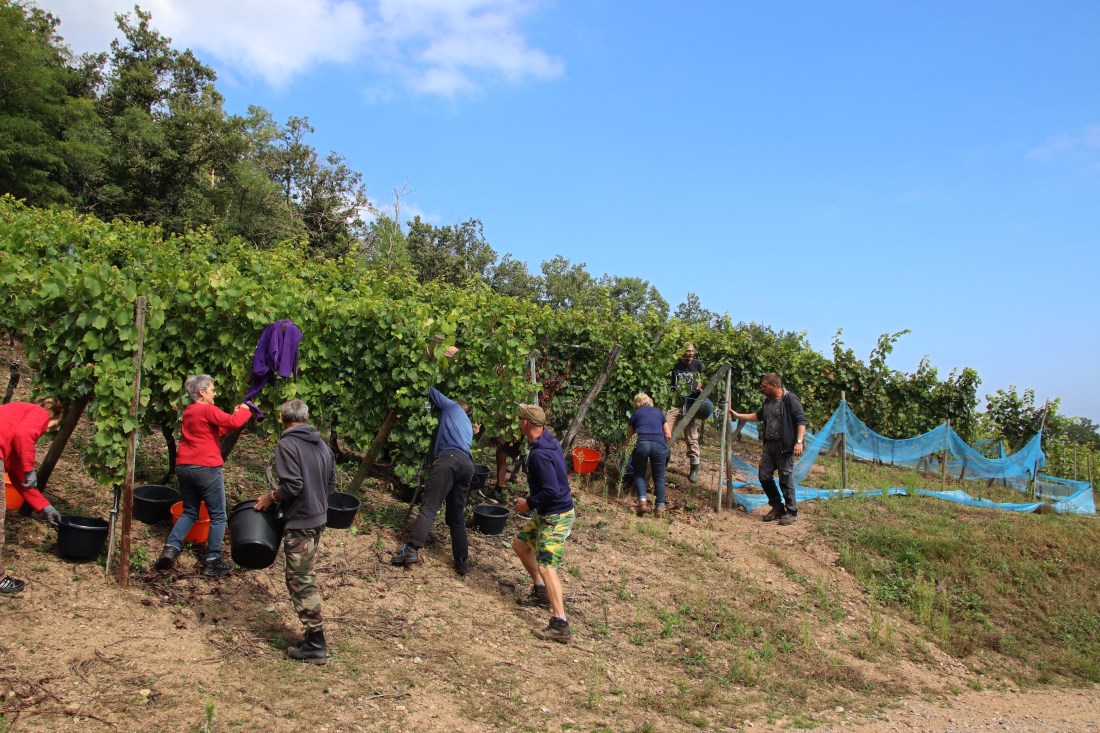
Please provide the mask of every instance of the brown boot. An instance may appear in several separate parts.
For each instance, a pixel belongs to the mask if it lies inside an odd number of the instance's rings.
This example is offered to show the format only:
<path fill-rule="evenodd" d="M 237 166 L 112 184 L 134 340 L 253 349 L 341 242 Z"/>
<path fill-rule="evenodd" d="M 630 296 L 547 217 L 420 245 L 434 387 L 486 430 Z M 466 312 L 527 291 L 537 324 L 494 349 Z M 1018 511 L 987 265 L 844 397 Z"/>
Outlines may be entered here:
<path fill-rule="evenodd" d="M 664 518 L 667 514 L 667 509 L 664 505 L 657 504 L 654 509 L 654 518 L 659 519 Z"/>
<path fill-rule="evenodd" d="M 571 639 L 571 633 L 568 621 L 562 618 L 552 617 L 547 627 L 543 629 L 533 631 L 534 635 L 543 640 L 555 641 L 564 644 L 568 643 Z"/>
<path fill-rule="evenodd" d="M 636 506 L 636 515 L 639 517 L 644 517 L 647 512 L 647 501 L 644 499 L 639 499 Z"/>

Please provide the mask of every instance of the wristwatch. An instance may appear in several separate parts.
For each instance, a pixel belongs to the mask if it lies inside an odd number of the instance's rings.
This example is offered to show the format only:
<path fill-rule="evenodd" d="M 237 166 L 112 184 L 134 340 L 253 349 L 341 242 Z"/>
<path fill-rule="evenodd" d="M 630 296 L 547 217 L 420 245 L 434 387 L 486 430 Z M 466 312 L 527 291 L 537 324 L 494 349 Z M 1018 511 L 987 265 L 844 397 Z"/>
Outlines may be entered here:
<path fill-rule="evenodd" d="M 796 439 L 796 444 L 803 444 L 803 440 L 801 439 L 797 440 Z"/>

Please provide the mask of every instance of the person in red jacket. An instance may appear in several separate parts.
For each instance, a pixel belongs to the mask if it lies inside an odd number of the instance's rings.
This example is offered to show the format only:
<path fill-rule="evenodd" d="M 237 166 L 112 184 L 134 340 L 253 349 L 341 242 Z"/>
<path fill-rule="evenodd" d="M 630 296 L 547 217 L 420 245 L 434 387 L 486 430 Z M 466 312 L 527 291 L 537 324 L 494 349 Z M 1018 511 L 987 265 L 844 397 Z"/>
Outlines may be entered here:
<path fill-rule="evenodd" d="M 6 471 L 13 485 L 30 508 L 37 511 L 56 527 L 60 519 L 59 513 L 37 489 L 37 476 L 35 470 L 35 445 L 38 438 L 59 426 L 63 409 L 61 404 L 52 398 L 41 398 L 36 403 L 16 402 L 0 405 L 0 475 Z M 0 594 L 14 594 L 23 590 L 25 582 L 7 575 L 3 564 L 2 553 L 4 538 L 4 513 L 0 510 Z"/>
<path fill-rule="evenodd" d="M 184 409 L 181 425 L 181 439 L 178 450 L 176 471 L 183 502 L 183 513 L 173 528 L 155 565 L 158 570 L 172 569 L 183 546 L 184 539 L 199 516 L 200 502 L 205 502 L 210 518 L 210 526 L 204 574 L 213 577 L 227 575 L 233 566 L 222 558 L 222 546 L 226 524 L 226 504 L 220 441 L 230 431 L 243 427 L 253 414 L 242 402 L 230 415 L 214 405 L 216 391 L 211 376 L 202 374 L 188 377 L 184 387 L 193 402 Z"/>

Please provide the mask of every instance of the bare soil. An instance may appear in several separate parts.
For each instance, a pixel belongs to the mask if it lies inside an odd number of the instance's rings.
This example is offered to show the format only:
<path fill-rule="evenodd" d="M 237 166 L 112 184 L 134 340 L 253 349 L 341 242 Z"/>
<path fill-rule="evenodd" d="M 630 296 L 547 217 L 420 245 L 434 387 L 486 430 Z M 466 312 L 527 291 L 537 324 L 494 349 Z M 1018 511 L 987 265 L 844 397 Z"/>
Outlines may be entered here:
<path fill-rule="evenodd" d="M 183 554 L 178 569 L 164 574 L 148 571 L 169 529 L 134 524 L 135 570 L 130 588 L 122 588 L 97 562 L 75 563 L 57 557 L 54 532 L 42 520 L 8 513 L 6 560 L 11 573 L 28 581 L 24 594 L 0 599 L 0 731 L 298 731 L 550 731 L 783 730 L 795 727 L 829 731 L 1097 731 L 1100 690 L 1060 686 L 1020 690 L 1005 673 L 991 677 L 929 645 L 903 618 L 878 618 L 858 584 L 837 565 L 837 555 L 817 529 L 814 504 L 807 504 L 796 525 L 780 528 L 743 512 L 713 509 L 716 474 L 705 474 L 699 487 L 687 486 L 682 454 L 672 464 L 671 519 L 636 518 L 611 479 L 575 480 L 579 517 L 561 575 L 575 640 L 567 646 L 537 641 L 530 632 L 546 624 L 546 612 L 520 608 L 514 602 L 528 582 L 509 545 L 522 519 L 512 516 L 503 536 L 471 535 L 471 572 L 464 581 L 451 568 L 445 527 L 440 526 L 422 564 L 407 570 L 389 566 L 389 553 L 403 541 L 397 530 L 365 518 L 402 517 L 404 510 L 383 481 L 372 482 L 354 531 L 328 530 L 321 541 L 319 574 L 331 660 L 323 668 L 287 661 L 283 650 L 300 635 L 284 584 L 281 564 L 212 581 L 199 574 L 197 551 Z M 765 637 L 801 618 L 803 642 L 791 653 L 813 681 L 800 688 L 790 666 L 760 666 L 756 678 L 735 676 L 736 646 L 719 638 L 728 613 L 760 625 Z M 71 449 L 51 479 L 48 493 L 64 512 L 108 517 L 111 493 L 92 484 Z M 270 453 L 270 439 L 247 434 L 225 468 L 230 494 L 247 499 L 263 492 L 261 457 Z M 158 437 L 142 439 L 146 482 L 158 475 Z M 718 614 L 713 622 L 673 612 L 688 607 Z M 895 641 L 868 654 L 876 627 Z M 821 664 L 835 670 L 835 684 L 823 684 Z M 984 668 L 1011 669 L 1008 660 Z"/>

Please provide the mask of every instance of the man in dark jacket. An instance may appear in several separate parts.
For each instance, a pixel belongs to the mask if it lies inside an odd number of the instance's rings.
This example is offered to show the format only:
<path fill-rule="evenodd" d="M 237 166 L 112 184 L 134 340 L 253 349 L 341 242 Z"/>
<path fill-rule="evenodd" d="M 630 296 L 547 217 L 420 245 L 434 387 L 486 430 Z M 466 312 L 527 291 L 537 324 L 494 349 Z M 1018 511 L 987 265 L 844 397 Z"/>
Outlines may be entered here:
<path fill-rule="evenodd" d="M 278 503 L 285 522 L 283 541 L 286 583 L 295 609 L 304 628 L 304 638 L 301 645 L 288 648 L 287 654 L 291 659 L 324 665 L 328 659 L 322 620 L 321 596 L 317 584 L 314 564 L 319 541 L 327 519 L 328 497 L 335 488 L 335 461 L 331 450 L 315 427 L 305 424 L 309 417 L 307 405 L 296 399 L 287 402 L 279 409 L 284 430 L 275 448 L 274 463 L 278 488 L 259 498 L 254 508 L 260 512 Z"/>
<path fill-rule="evenodd" d="M 473 438 L 472 410 L 469 404 L 460 400 L 452 400 L 433 387 L 429 387 L 428 400 L 439 412 L 439 422 L 433 447 L 433 459 L 424 489 L 420 511 L 406 542 L 391 558 L 391 564 L 406 567 L 419 562 L 419 553 L 427 541 L 440 508 L 446 503 L 445 520 L 450 530 L 454 568 L 457 574 L 464 577 L 467 573 L 469 548 L 464 514 L 473 476 L 474 467 L 471 449 Z M 459 351 L 452 345 L 444 352 L 449 359 Z"/>
<path fill-rule="evenodd" d="M 795 522 L 797 515 L 797 503 L 792 476 L 794 457 L 802 455 L 806 421 L 803 407 L 797 396 L 783 388 L 780 376 L 773 372 L 764 377 L 761 387 L 766 399 L 761 409 L 755 413 L 742 414 L 729 409 L 730 416 L 734 419 L 761 423 L 760 436 L 763 446 L 758 475 L 762 487 L 768 498 L 771 509 L 763 519 L 766 523 L 778 519 L 780 525 L 787 526 Z M 779 473 L 781 493 L 777 490 L 774 478 L 777 469 Z"/>
<path fill-rule="evenodd" d="M 576 517 L 561 444 L 546 427 L 546 414 L 538 405 L 521 405 L 520 429 L 529 444 L 528 465 L 529 495 L 515 501 L 515 511 L 522 514 L 535 513 L 513 542 L 513 548 L 534 583 L 530 594 L 519 600 L 520 605 L 551 608 L 552 614 L 548 626 L 535 632 L 539 638 L 564 643 L 570 642 L 571 633 L 564 607 L 563 591 L 556 569 L 560 564 L 566 539 L 570 534 Z"/>

